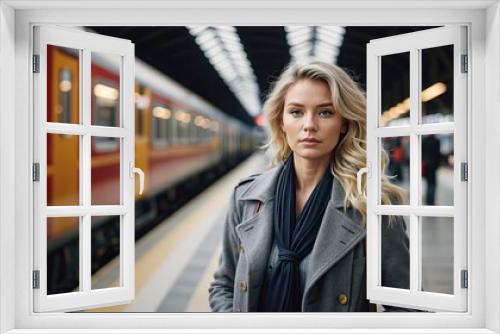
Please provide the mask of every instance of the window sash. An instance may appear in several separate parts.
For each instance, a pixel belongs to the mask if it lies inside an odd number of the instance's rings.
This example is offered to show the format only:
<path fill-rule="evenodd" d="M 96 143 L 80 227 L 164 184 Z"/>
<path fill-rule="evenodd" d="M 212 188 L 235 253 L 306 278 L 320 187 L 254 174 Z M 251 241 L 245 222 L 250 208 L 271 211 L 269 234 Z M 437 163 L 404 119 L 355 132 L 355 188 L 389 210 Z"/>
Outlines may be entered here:
<path fill-rule="evenodd" d="M 96 34 L 50 26 L 35 27 L 34 52 L 40 55 L 40 73 L 34 74 L 34 161 L 40 163 L 40 181 L 34 183 L 34 247 L 33 270 L 40 270 L 40 289 L 33 289 L 34 307 L 35 312 L 80 310 L 85 308 L 127 302 L 133 299 L 134 291 L 133 283 L 134 267 L 134 179 L 130 177 L 129 163 L 134 157 L 133 106 L 134 69 L 133 65 L 134 57 L 133 46 L 129 41 L 101 36 Z M 47 121 L 47 45 L 54 45 L 79 50 L 80 92 L 79 111 L 81 124 L 64 124 Z M 47 221 L 48 217 L 79 217 L 79 291 L 48 295 L 47 282 Z M 47 135 L 49 134 L 79 135 L 79 206 L 47 206 Z M 121 55 L 122 61 L 120 68 L 120 108 L 123 127 L 91 126 L 91 52 L 102 52 Z M 107 216 L 115 214 L 120 216 L 120 288 L 91 289 L 91 217 L 96 214 Z M 120 138 L 120 205 L 97 206 L 91 204 L 91 140 L 93 136 Z"/>
<path fill-rule="evenodd" d="M 466 28 L 459 26 L 438 28 L 373 40 L 367 46 L 367 163 L 371 170 L 367 180 L 367 297 L 374 302 L 395 306 L 419 308 L 434 311 L 454 311 L 465 312 L 467 308 L 467 289 L 461 288 L 460 270 L 467 270 L 467 183 L 460 180 L 460 162 L 467 162 L 467 130 L 466 126 L 467 86 L 467 75 L 460 71 L 461 55 L 466 53 Z M 420 91 L 421 69 L 420 50 L 454 44 L 454 104 L 454 122 L 431 124 L 418 124 L 421 107 Z M 419 179 L 421 157 L 419 139 L 420 135 L 431 133 L 454 133 L 454 206 L 431 206 L 419 205 L 420 196 Z M 420 216 L 433 216 L 439 217 L 453 217 L 453 295 L 418 291 L 421 280 L 422 264 L 420 242 L 422 238 Z M 410 288 L 406 290 L 381 286 L 381 244 L 380 213 L 409 216 L 410 262 Z M 380 127 L 379 120 L 381 113 L 381 57 L 404 52 L 410 52 L 410 126 Z M 381 176 L 380 165 L 381 138 L 385 136 L 410 136 L 410 205 L 380 205 L 379 193 Z"/>

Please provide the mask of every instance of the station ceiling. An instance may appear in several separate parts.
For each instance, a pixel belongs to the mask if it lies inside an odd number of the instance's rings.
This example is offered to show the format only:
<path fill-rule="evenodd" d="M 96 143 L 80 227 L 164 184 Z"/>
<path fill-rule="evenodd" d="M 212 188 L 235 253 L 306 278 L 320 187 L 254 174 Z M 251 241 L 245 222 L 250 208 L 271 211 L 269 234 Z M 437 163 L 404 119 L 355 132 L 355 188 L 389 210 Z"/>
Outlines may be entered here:
<path fill-rule="evenodd" d="M 222 79 L 206 57 L 187 28 L 182 26 L 156 27 L 107 27 L 88 27 L 98 33 L 131 40 L 135 45 L 136 56 L 143 61 L 154 67 L 187 88 L 205 99 L 224 112 L 250 125 L 254 125 L 254 118 L 246 110 Z M 277 78 L 291 58 L 285 30 L 283 26 L 244 26 L 235 28 L 256 77 L 261 101 L 263 101 L 273 80 Z M 430 27 L 345 27 L 345 33 L 337 58 L 337 64 L 348 71 L 364 89 L 366 81 L 366 45 L 370 40 L 405 33 L 426 29 Z M 403 79 L 401 75 L 404 71 L 396 58 L 390 65 L 395 70 L 388 70 L 384 78 L 394 86 L 392 97 L 386 100 L 386 104 L 397 103 L 399 99 L 405 98 L 403 90 L 398 94 L 398 87 Z"/>

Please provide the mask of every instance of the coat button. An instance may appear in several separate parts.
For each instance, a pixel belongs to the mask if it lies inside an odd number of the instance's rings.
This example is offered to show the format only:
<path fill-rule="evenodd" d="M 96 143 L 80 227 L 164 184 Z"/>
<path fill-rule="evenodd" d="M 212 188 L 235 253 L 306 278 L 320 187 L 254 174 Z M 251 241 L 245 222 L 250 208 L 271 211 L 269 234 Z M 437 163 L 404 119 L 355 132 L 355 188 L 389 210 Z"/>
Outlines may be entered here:
<path fill-rule="evenodd" d="M 342 305 L 343 305 L 347 304 L 348 298 L 345 294 L 340 294 L 339 296 L 338 294 L 337 301 Z"/>
<path fill-rule="evenodd" d="M 247 290 L 247 283 L 245 281 L 241 281 L 239 285 L 241 291 L 246 292 Z"/>
<path fill-rule="evenodd" d="M 242 244 L 240 244 L 239 249 L 240 252 L 244 252 L 244 248 Z"/>

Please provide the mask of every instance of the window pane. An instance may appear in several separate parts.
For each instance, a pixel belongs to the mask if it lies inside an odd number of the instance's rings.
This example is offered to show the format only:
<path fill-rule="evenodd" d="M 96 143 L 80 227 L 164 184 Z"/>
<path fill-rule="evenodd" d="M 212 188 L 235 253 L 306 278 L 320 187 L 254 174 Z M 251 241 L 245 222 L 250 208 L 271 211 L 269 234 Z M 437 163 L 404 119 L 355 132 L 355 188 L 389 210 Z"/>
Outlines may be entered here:
<path fill-rule="evenodd" d="M 57 46 L 47 45 L 47 62 L 48 66 L 47 79 L 47 122 L 70 123 L 79 124 L 79 104 L 80 100 L 79 83 L 79 50 Z"/>
<path fill-rule="evenodd" d="M 452 134 L 444 134 L 436 135 L 433 134 L 421 136 L 421 204 L 424 205 L 431 205 L 446 206 L 453 205 L 454 187 L 453 183 L 454 175 L 453 167 L 454 147 Z"/>
<path fill-rule="evenodd" d="M 389 126 L 410 125 L 409 115 L 410 109 L 410 52 L 381 56 L 381 95 L 380 99 L 381 103 L 381 116 L 379 126 Z"/>
<path fill-rule="evenodd" d="M 79 148 L 80 136 L 75 135 L 47 134 L 47 206 L 59 206 L 80 205 L 79 190 L 80 164 L 79 153 Z"/>
<path fill-rule="evenodd" d="M 120 71 L 122 60 L 122 56 L 92 52 L 92 115 L 91 119 L 92 125 L 117 127 L 121 127 L 120 108 Z"/>
<path fill-rule="evenodd" d="M 80 266 L 79 259 L 79 237 L 80 239 L 79 227 L 80 217 L 60 217 L 56 218 L 47 218 L 47 295 L 72 292 L 79 290 L 79 270 Z"/>
<path fill-rule="evenodd" d="M 390 287 L 404 289 L 410 289 L 410 269 L 409 248 L 410 220 L 408 216 L 380 216 L 381 238 L 381 248 L 382 252 L 380 257 L 382 262 L 380 266 L 381 270 L 381 286 L 386 287 Z"/>
<path fill-rule="evenodd" d="M 91 177 L 92 183 L 91 190 L 92 196 L 91 205 L 121 205 L 121 186 L 120 182 L 121 160 L 121 141 L 119 138 L 99 137 L 92 137 L 92 147 L 91 164 L 92 168 Z"/>
<path fill-rule="evenodd" d="M 404 136 L 402 137 L 387 137 L 381 138 L 381 147 L 387 152 L 388 158 L 387 164 L 385 167 L 385 174 L 389 181 L 390 182 L 403 188 L 405 193 L 405 197 L 402 203 L 390 203 L 395 204 L 406 205 L 410 203 L 410 163 L 409 165 L 410 157 L 410 136 Z M 384 171 L 384 158 L 381 161 L 381 171 Z M 382 204 L 382 196 L 380 196 L 380 204 Z"/>
<path fill-rule="evenodd" d="M 421 287 L 422 291 L 434 292 L 450 294 L 453 294 L 453 218 L 437 217 L 420 217 L 421 224 L 422 238 L 421 250 L 422 256 L 422 276 Z"/>
<path fill-rule="evenodd" d="M 92 230 L 91 243 L 91 268 L 92 272 L 91 289 L 98 289 L 114 287 L 120 287 L 120 237 L 121 229 L 120 216 L 93 216 L 91 219 Z"/>
<path fill-rule="evenodd" d="M 422 114 L 421 123 L 427 123 L 450 122 L 454 121 L 453 100 L 453 82 L 454 77 L 453 70 L 454 66 L 453 51 L 453 45 L 444 46 L 426 49 L 421 50 L 422 72 L 422 91 L 421 95 L 422 105 Z"/>

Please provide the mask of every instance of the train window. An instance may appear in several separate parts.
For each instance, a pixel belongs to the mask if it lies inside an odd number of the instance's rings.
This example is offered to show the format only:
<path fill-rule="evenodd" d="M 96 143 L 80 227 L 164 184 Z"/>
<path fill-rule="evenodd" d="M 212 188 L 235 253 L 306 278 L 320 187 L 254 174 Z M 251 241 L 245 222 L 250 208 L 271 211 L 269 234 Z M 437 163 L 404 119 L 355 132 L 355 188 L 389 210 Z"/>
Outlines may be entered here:
<path fill-rule="evenodd" d="M 102 289 L 121 286 L 120 281 L 120 242 L 121 220 L 121 216 L 91 216 L 91 269 L 92 275 L 91 290 Z"/>
<path fill-rule="evenodd" d="M 190 139 L 191 143 L 195 144 L 199 142 L 198 134 L 199 134 L 198 128 L 200 128 L 193 122 L 191 122 L 190 125 Z M 192 117 L 194 117 L 194 121 L 196 121 L 196 117 L 199 117 L 195 114 L 197 113 L 193 113 Z"/>
<path fill-rule="evenodd" d="M 79 105 L 80 101 L 79 82 L 79 50 L 75 49 L 52 45 L 48 45 L 47 48 L 48 73 L 47 78 L 47 86 L 48 90 L 47 95 L 48 100 L 47 117 L 47 121 L 52 122 L 79 124 Z"/>
<path fill-rule="evenodd" d="M 467 291 L 461 284 L 463 272 L 467 270 L 467 220 L 466 206 L 467 183 L 458 176 L 461 172 L 461 163 L 467 161 L 466 129 L 465 114 L 467 77 L 456 64 L 466 52 L 466 27 L 445 27 L 373 40 L 368 45 L 368 85 L 367 163 L 370 170 L 367 179 L 367 206 L 368 256 L 367 260 L 368 282 L 367 297 L 372 300 L 381 301 L 388 305 L 404 305 L 430 311 L 454 311 L 463 312 L 467 310 Z M 380 227 L 381 218 L 388 215 L 405 217 L 406 231 L 409 238 L 409 267 L 403 269 L 409 274 L 409 286 L 388 287 L 382 284 L 381 269 L 381 250 L 385 233 Z M 400 84 L 389 85 L 384 76 L 387 72 L 383 58 L 396 56 L 400 60 L 392 59 L 395 63 L 403 64 L 402 87 L 408 86 L 406 93 L 400 91 L 399 96 L 408 96 L 405 103 L 383 112 L 378 123 L 376 117 L 386 106 L 378 104 Z M 382 147 L 389 152 L 388 171 L 399 185 L 409 193 L 409 197 L 402 202 L 388 204 L 382 200 Z M 460 118 L 453 118 L 453 109 L 460 107 Z M 432 79 L 424 73 L 432 71 Z M 452 91 L 446 96 L 447 86 Z M 440 263 L 439 270 L 434 263 Z M 458 137 L 455 133 L 464 134 Z"/>
<path fill-rule="evenodd" d="M 192 117 L 190 113 L 186 111 L 181 110 L 177 110 L 175 113 L 175 117 L 177 125 L 177 138 L 179 143 L 181 144 L 185 144 L 189 143 L 190 129 L 190 125 Z"/>
<path fill-rule="evenodd" d="M 92 139 L 98 141 L 99 144 L 107 143 L 111 146 L 120 148 L 115 152 L 100 152 L 97 150 L 92 150 L 91 159 L 91 173 L 92 191 L 91 204 L 94 205 L 121 205 L 121 200 L 120 196 L 121 192 L 120 186 L 121 158 L 121 147 L 119 138 L 103 137 L 93 137 Z"/>
<path fill-rule="evenodd" d="M 60 95 L 59 104 L 60 110 L 58 110 L 58 122 L 70 123 L 71 121 L 72 99 L 71 100 L 72 90 L 72 75 L 71 70 L 65 68 L 61 69 L 59 77 L 59 97 Z"/>
<path fill-rule="evenodd" d="M 172 119 L 172 111 L 166 105 L 156 103 L 152 110 L 152 131 L 153 141 L 155 145 L 165 145 L 171 142 L 170 137 L 170 131 Z"/>
<path fill-rule="evenodd" d="M 197 139 L 200 142 L 205 142 L 206 140 L 206 129 L 208 125 L 209 127 L 210 121 L 210 120 L 202 115 L 198 115 L 197 117 L 196 115 L 194 122 Z"/>

